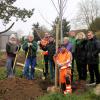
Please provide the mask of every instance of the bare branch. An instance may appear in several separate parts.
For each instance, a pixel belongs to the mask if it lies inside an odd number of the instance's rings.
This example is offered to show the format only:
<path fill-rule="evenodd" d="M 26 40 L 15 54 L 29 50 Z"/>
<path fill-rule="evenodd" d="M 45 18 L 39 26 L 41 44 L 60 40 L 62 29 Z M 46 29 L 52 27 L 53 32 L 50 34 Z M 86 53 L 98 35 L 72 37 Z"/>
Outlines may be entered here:
<path fill-rule="evenodd" d="M 59 15 L 59 12 L 53 0 L 51 0 L 51 1 L 57 12 Z"/>
<path fill-rule="evenodd" d="M 0 34 L 2 34 L 8 31 L 12 28 L 15 23 L 13 22 L 11 26 L 7 29 L 3 31 L 0 32 Z"/>

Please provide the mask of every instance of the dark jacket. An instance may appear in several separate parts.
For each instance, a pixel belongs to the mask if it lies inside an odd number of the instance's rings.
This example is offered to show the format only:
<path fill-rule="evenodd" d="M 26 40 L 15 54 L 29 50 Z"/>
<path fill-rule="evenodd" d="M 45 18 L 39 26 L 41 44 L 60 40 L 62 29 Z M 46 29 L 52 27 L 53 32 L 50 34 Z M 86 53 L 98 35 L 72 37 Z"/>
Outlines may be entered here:
<path fill-rule="evenodd" d="M 28 46 L 28 41 L 25 41 L 22 47 L 25 52 L 26 55 L 28 51 L 28 57 L 36 57 L 37 48 L 37 44 L 34 40 L 32 43 L 33 45 L 29 47 Z"/>
<path fill-rule="evenodd" d="M 86 46 L 87 58 L 87 63 L 90 64 L 99 64 L 99 55 L 98 55 L 100 52 L 100 45 L 96 37 L 92 38 L 90 41 L 89 39 Z"/>
<path fill-rule="evenodd" d="M 86 46 L 87 40 L 76 40 L 76 44 L 75 53 L 75 58 L 77 63 L 86 63 Z"/>
<path fill-rule="evenodd" d="M 18 46 L 10 43 L 9 41 L 6 45 L 6 48 L 7 56 L 11 57 L 15 57 L 16 56 L 15 52 L 18 50 Z"/>
<path fill-rule="evenodd" d="M 53 60 L 53 57 L 56 52 L 55 42 L 50 42 L 47 46 L 46 48 L 48 52 L 48 56 L 49 60 Z"/>

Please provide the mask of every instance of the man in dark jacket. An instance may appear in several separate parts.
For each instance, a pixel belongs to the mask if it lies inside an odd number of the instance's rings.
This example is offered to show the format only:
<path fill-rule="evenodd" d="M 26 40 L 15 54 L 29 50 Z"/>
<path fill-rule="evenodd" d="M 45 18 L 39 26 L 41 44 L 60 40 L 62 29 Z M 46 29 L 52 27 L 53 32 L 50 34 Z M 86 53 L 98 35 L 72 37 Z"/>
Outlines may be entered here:
<path fill-rule="evenodd" d="M 94 79 L 94 74 L 96 78 L 96 84 L 99 84 L 100 82 L 99 66 L 99 59 L 100 47 L 98 43 L 99 43 L 95 36 L 94 35 L 92 31 L 89 31 L 87 34 L 88 41 L 86 46 L 87 58 L 87 63 L 89 68 L 90 78 L 90 83 L 94 83 L 95 82 Z"/>
<path fill-rule="evenodd" d="M 25 52 L 26 56 L 25 66 L 24 69 L 24 73 L 23 73 L 26 78 L 29 79 L 34 79 L 34 75 L 35 69 L 34 69 L 36 65 L 36 56 L 37 48 L 37 44 L 34 40 L 34 38 L 33 34 L 29 34 L 28 39 L 28 40 L 24 42 L 23 47 L 22 47 Z M 31 72 L 29 72 L 29 66 L 31 66 Z"/>
<path fill-rule="evenodd" d="M 45 78 L 48 74 L 48 53 L 47 48 L 46 48 L 49 42 L 49 33 L 45 33 L 45 35 L 43 39 L 41 39 L 40 44 L 40 49 L 44 50 L 43 51 L 42 53 L 44 57 L 45 69 L 45 75 L 46 73 Z"/>
<path fill-rule="evenodd" d="M 10 39 L 9 37 L 9 41 L 6 45 L 7 61 L 6 63 L 7 71 L 7 77 L 10 78 L 14 76 L 15 74 L 15 64 L 14 66 L 15 59 L 19 46 L 17 43 L 17 38 L 15 34 L 11 34 Z"/>
<path fill-rule="evenodd" d="M 52 80 L 54 78 L 54 74 L 55 70 L 54 71 L 55 67 L 55 66 L 54 62 L 53 57 L 56 51 L 55 41 L 54 40 L 53 36 L 50 36 L 49 39 L 49 44 L 47 46 L 48 53 L 48 57 L 50 68 L 50 76 Z"/>

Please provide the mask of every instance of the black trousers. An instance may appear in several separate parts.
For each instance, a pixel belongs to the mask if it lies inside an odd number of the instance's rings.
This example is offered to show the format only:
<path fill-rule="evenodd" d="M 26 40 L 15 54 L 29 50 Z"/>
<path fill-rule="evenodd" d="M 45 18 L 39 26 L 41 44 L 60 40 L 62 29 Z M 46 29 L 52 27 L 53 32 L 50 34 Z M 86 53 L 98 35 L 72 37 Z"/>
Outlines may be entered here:
<path fill-rule="evenodd" d="M 48 73 L 48 55 L 44 55 L 44 59 L 45 65 L 45 72 L 47 76 Z"/>
<path fill-rule="evenodd" d="M 90 75 L 90 82 L 93 83 L 94 81 L 94 75 L 96 78 L 96 83 L 100 83 L 100 79 L 99 66 L 98 64 L 88 64 L 89 71 Z"/>
<path fill-rule="evenodd" d="M 72 68 L 71 72 L 72 74 L 71 81 L 73 81 L 73 79 L 74 67 L 75 63 L 74 65 L 75 57 L 75 53 L 72 53 L 72 59 L 73 57 L 72 62 Z"/>
<path fill-rule="evenodd" d="M 85 63 L 80 63 L 76 61 L 78 74 L 79 78 L 79 80 L 86 80 L 87 76 L 87 64 Z"/>

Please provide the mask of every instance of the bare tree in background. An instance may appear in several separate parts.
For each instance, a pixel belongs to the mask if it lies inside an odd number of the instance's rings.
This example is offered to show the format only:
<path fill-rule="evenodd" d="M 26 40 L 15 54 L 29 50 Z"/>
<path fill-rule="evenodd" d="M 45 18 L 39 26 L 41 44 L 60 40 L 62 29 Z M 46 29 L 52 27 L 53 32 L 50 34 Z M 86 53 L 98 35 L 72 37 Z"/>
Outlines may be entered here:
<path fill-rule="evenodd" d="M 99 5 L 98 6 L 99 2 L 98 4 L 99 0 L 81 0 L 81 2 L 79 4 L 79 12 L 77 18 L 78 21 L 82 23 L 80 24 L 86 24 L 87 28 L 90 28 L 92 31 L 92 28 L 90 26 L 91 22 L 92 24 L 94 20 L 99 16 L 100 16 L 100 12 Z"/>

